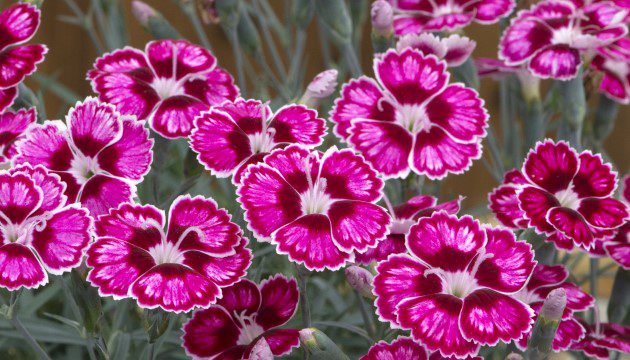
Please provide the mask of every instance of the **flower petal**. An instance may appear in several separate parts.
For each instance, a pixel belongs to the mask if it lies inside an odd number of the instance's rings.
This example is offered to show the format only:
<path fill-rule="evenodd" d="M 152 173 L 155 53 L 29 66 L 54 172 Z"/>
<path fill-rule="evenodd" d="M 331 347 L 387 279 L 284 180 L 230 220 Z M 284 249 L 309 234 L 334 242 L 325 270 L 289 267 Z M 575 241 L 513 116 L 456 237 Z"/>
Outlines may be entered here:
<path fill-rule="evenodd" d="M 418 257 L 432 267 L 440 268 L 444 270 L 453 272 L 465 270 L 476 255 L 478 250 L 486 244 L 486 235 L 476 220 L 469 216 L 458 217 L 453 215 L 449 215 L 444 212 L 438 212 L 427 218 L 421 218 L 410 230 L 407 236 L 407 247 L 412 254 Z"/>
<path fill-rule="evenodd" d="M 32 179 L 34 184 L 40 188 L 44 194 L 41 205 L 38 209 L 30 215 L 33 216 L 42 215 L 43 213 L 53 211 L 66 204 L 67 199 L 64 193 L 65 186 L 60 177 L 53 173 L 47 171 L 44 167 L 40 165 L 33 167 L 29 164 L 14 166 L 10 171 L 11 174 L 18 173 L 23 173 Z"/>
<path fill-rule="evenodd" d="M 520 209 L 522 210 L 525 217 L 530 221 L 530 225 L 536 228 L 540 232 L 545 232 L 549 233 L 555 231 L 555 229 L 547 220 L 547 213 L 553 208 L 559 206 L 559 204 L 556 198 L 547 192 L 532 186 L 526 186 L 517 194 Z"/>
<path fill-rule="evenodd" d="M 308 179 L 306 173 L 307 163 L 311 170 L 311 179 L 317 179 L 319 175 L 319 170 L 321 166 L 319 156 L 314 156 L 316 153 L 297 145 L 290 145 L 284 148 L 275 150 L 265 157 L 265 164 L 278 171 L 285 181 L 291 185 L 299 194 L 303 194 L 309 187 Z"/>
<path fill-rule="evenodd" d="M 207 72 L 213 69 L 216 63 L 214 56 L 205 48 L 190 43 L 184 40 L 172 40 L 157 40 L 149 42 L 146 46 L 145 51 L 148 61 L 150 65 L 158 76 L 164 78 L 169 78 L 174 77 L 179 80 L 186 75 L 193 73 Z"/>
<path fill-rule="evenodd" d="M 605 244 L 605 249 L 609 256 L 621 266 L 626 270 L 630 269 L 630 223 L 626 223 L 623 227 L 619 229 L 619 233 L 615 239 L 617 241 L 612 241 Z"/>
<path fill-rule="evenodd" d="M 269 128 L 276 129 L 273 138 L 274 142 L 279 143 L 298 143 L 309 146 L 316 146 L 322 143 L 326 128 L 325 124 L 325 120 L 317 117 L 317 112 L 302 105 L 291 104 L 283 107 L 278 110 L 269 124 Z"/>
<path fill-rule="evenodd" d="M 326 186 L 325 191 L 332 199 L 342 199 L 372 202 L 378 200 L 381 196 L 381 191 L 384 185 L 383 181 L 379 178 L 373 168 L 361 157 L 355 154 L 349 149 L 336 150 L 336 148 L 332 148 L 323 155 L 320 178 L 326 179 Z"/>
<path fill-rule="evenodd" d="M 25 78 L 36 70 L 36 65 L 44 60 L 44 56 L 48 51 L 47 47 L 43 45 L 24 45 L 2 50 L 0 54 L 0 88 L 4 89 L 15 86 L 22 82 Z"/>
<path fill-rule="evenodd" d="M 428 210 L 436 206 L 437 200 L 435 197 L 428 195 L 419 195 L 410 199 L 405 203 L 399 205 L 394 208 L 395 217 L 398 219 L 411 219 L 415 218 L 417 214 L 421 211 Z"/>
<path fill-rule="evenodd" d="M 522 63 L 533 56 L 537 51 L 551 43 L 553 36 L 552 31 L 542 22 L 535 19 L 523 19 L 516 17 L 504 32 L 501 38 L 499 48 L 499 58 L 506 61 L 508 65 L 514 65 Z"/>
<path fill-rule="evenodd" d="M 95 230 L 97 235 L 103 237 L 112 237 L 129 243 L 147 251 L 160 243 L 162 239 L 161 231 L 164 225 L 164 212 L 151 205 L 143 205 L 128 203 L 123 203 L 116 209 L 110 210 L 110 213 L 99 217 L 95 224 Z"/>
<path fill-rule="evenodd" d="M 218 208 L 216 202 L 212 199 L 199 196 L 193 197 L 187 195 L 178 197 L 173 203 L 169 211 L 169 220 L 167 240 L 174 244 L 179 244 L 178 249 L 182 251 L 191 250 L 198 250 L 216 255 L 234 254 L 234 247 L 241 242 L 241 230 L 235 223 L 231 222 L 231 217 L 226 210 Z"/>
<path fill-rule="evenodd" d="M 26 42 L 34 35 L 40 23 L 40 10 L 34 5 L 26 3 L 17 3 L 7 8 L 0 13 L 0 34 L 3 34 L 0 38 L 0 49 L 4 49 L 10 45 Z"/>
<path fill-rule="evenodd" d="M 155 262 L 148 252 L 130 243 L 113 238 L 98 238 L 87 250 L 86 264 L 93 268 L 88 272 L 87 280 L 98 289 L 101 296 L 105 296 L 112 295 L 116 298 L 123 298 L 128 296 L 129 290 L 133 282 L 139 277 L 154 266 Z"/>
<path fill-rule="evenodd" d="M 456 67 L 460 66 L 469 59 L 476 46 L 476 42 L 467 37 L 454 34 L 443 39 L 443 42 L 446 46 L 447 50 L 443 58 L 447 63 L 449 67 Z"/>
<path fill-rule="evenodd" d="M 30 288 L 36 288 L 48 282 L 48 276 L 43 267 L 33 252 L 25 246 L 18 243 L 10 243 L 0 247 L 0 287 L 6 288 L 10 291 L 16 290 L 21 287 Z"/>
<path fill-rule="evenodd" d="M 177 96 L 172 96 L 160 102 L 155 111 L 150 118 L 151 127 L 159 134 L 167 138 L 171 138 L 186 137 L 190 135 L 193 127 L 193 119 L 203 111 L 208 109 L 208 106 L 195 99 L 188 96 L 179 95 Z"/>
<path fill-rule="evenodd" d="M 528 283 L 526 288 L 531 291 L 535 290 L 539 288 L 548 286 L 557 285 L 561 283 L 568 278 L 569 275 L 567 270 L 564 266 L 560 265 L 551 266 L 542 264 L 537 264 Z"/>
<path fill-rule="evenodd" d="M 497 22 L 501 18 L 510 14 L 510 13 L 515 6 L 516 5 L 515 1 L 509 0 L 483 0 L 470 6 L 476 8 L 475 19 L 482 24 L 489 24 Z"/>
<path fill-rule="evenodd" d="M 630 217 L 628 207 L 618 200 L 610 198 L 599 199 L 593 198 L 582 199 L 577 210 L 591 226 L 607 229 L 612 228 L 616 228 L 624 224 Z"/>
<path fill-rule="evenodd" d="M 427 104 L 426 111 L 427 116 L 433 124 L 437 125 L 455 138 L 463 142 L 469 142 L 486 135 L 486 129 L 489 116 L 484 107 L 484 103 L 477 92 L 460 84 L 455 84 L 447 87 Z"/>
<path fill-rule="evenodd" d="M 519 204 L 517 194 L 518 188 L 513 185 L 501 185 L 493 190 L 488 196 L 489 209 L 493 212 L 499 222 L 503 225 L 510 228 L 515 229 L 523 228 L 527 226 L 527 221 L 524 217 L 523 211 L 519 208 Z"/>
<path fill-rule="evenodd" d="M 239 96 L 239 90 L 234 83 L 234 79 L 226 70 L 217 67 L 213 70 L 203 75 L 192 77 L 183 84 L 184 93 L 208 105 L 213 106 L 221 104 L 225 101 L 233 101 Z"/>
<path fill-rule="evenodd" d="M 242 280 L 231 286 L 222 289 L 222 298 L 217 301 L 217 305 L 221 306 L 230 314 L 234 314 L 246 316 L 256 315 L 257 312 L 261 304 L 261 293 L 257 284 L 247 279 L 242 279 Z"/>
<path fill-rule="evenodd" d="M 571 318 L 572 319 L 562 320 L 559 325 L 555 336 L 552 343 L 552 349 L 556 352 L 564 351 L 570 348 L 573 343 L 578 341 L 582 339 L 585 335 L 585 329 L 576 320 Z"/>
<path fill-rule="evenodd" d="M 343 266 L 351 257 L 348 253 L 344 252 L 337 247 L 333 241 L 331 233 L 331 225 L 328 217 L 320 214 L 313 214 L 303 216 L 279 229 L 273 236 L 272 243 L 277 244 L 277 252 L 281 254 L 287 254 L 290 260 L 302 264 L 310 270 L 321 271 L 325 269 L 336 270 Z"/>
<path fill-rule="evenodd" d="M 219 354 L 233 346 L 235 346 L 239 337 L 240 331 L 234 323 L 231 317 L 223 308 L 217 306 L 213 306 L 207 309 L 195 311 L 192 318 L 185 323 L 183 327 L 182 345 L 188 356 L 202 358 L 206 357 L 209 358 Z"/>
<path fill-rule="evenodd" d="M 360 360 L 386 360 L 403 359 L 426 360 L 428 359 L 428 354 L 426 349 L 421 345 L 409 337 L 400 336 L 389 344 L 384 341 L 380 341 L 371 347 L 366 355 L 360 358 Z"/>
<path fill-rule="evenodd" d="M 421 105 L 432 96 L 440 92 L 446 85 L 450 75 L 445 71 L 446 67 L 445 63 L 440 61 L 434 56 L 426 56 L 417 50 L 408 48 L 399 53 L 392 50 L 389 51 L 380 59 L 375 60 L 374 71 L 378 80 L 394 97 L 400 105 Z"/>
<path fill-rule="evenodd" d="M 578 245 L 582 245 L 588 249 L 591 247 L 594 240 L 592 232 L 582 216 L 577 212 L 570 209 L 557 207 L 550 210 L 547 215 L 548 222 L 564 235 L 570 238 Z"/>
<path fill-rule="evenodd" d="M 232 173 L 239 165 L 242 162 L 252 155 L 250 140 L 246 134 L 227 113 L 215 110 L 203 113 L 195 119 L 195 127 L 190 136 L 190 148 L 198 154 L 198 160 L 209 170 L 215 175 L 223 177 Z"/>
<path fill-rule="evenodd" d="M 509 296 L 487 289 L 481 289 L 473 292 L 464 299 L 460 317 L 461 330 L 464 337 L 481 344 L 496 345 L 500 339 L 507 343 L 514 339 L 519 339 L 523 333 L 529 332 L 533 323 L 534 312 L 529 306 Z"/>
<path fill-rule="evenodd" d="M 37 186 L 33 179 L 23 173 L 9 174 L 3 172 L 0 176 L 0 212 L 4 215 L 2 223 L 6 223 L 6 219 L 10 220 L 12 224 L 18 225 L 25 221 L 29 216 L 39 209 L 43 201 L 44 195 L 41 188 Z"/>
<path fill-rule="evenodd" d="M 88 98 L 83 102 L 79 102 L 75 107 L 71 108 L 67 116 L 67 120 L 68 127 L 73 144 L 86 156 L 93 158 L 104 148 L 109 145 L 120 137 L 122 130 L 122 125 L 120 119 L 120 115 L 113 105 L 100 102 L 94 98 Z"/>
<path fill-rule="evenodd" d="M 235 254 L 222 257 L 214 257 L 200 251 L 188 251 L 184 252 L 184 258 L 183 263 L 211 280 L 221 287 L 228 286 L 236 282 L 246 274 L 247 270 L 251 264 L 252 254 L 250 250 L 246 248 L 247 240 L 243 237 L 240 244 L 234 248 Z"/>
<path fill-rule="evenodd" d="M 34 126 L 18 144 L 19 154 L 15 161 L 18 163 L 29 163 L 34 166 L 37 165 L 42 165 L 50 170 L 57 171 L 63 171 L 68 170 L 74 157 L 67 140 L 63 134 L 64 130 L 59 123 L 51 122 L 45 123 L 47 124 Z"/>
<path fill-rule="evenodd" d="M 282 177 L 276 170 L 264 165 L 251 165 L 248 174 L 243 178 L 242 185 L 238 187 L 237 192 L 239 196 L 238 200 L 245 211 L 244 216 L 248 223 L 248 227 L 253 231 L 257 238 L 268 238 L 274 231 L 296 219 L 301 214 L 300 199 L 298 194 Z"/>
<path fill-rule="evenodd" d="M 410 160 L 411 167 L 417 174 L 424 174 L 430 179 L 441 179 L 450 173 L 456 174 L 460 174 L 469 169 L 472 164 L 472 160 L 477 159 L 481 157 L 481 145 L 478 143 L 460 143 L 456 142 L 439 127 L 434 126 L 427 132 L 419 132 L 416 136 L 413 151 Z"/>
<path fill-rule="evenodd" d="M 591 197 L 603 197 L 610 196 L 614 190 L 617 182 L 616 173 L 613 172 L 610 164 L 604 163 L 600 154 L 594 155 L 588 151 L 583 151 L 579 157 L 580 165 L 577 173 L 572 182 L 572 189 L 580 198 Z"/>
<path fill-rule="evenodd" d="M 90 231 L 92 221 L 86 209 L 78 207 L 69 207 L 53 214 L 45 223 L 45 227 L 40 230 L 36 228 L 32 235 L 33 236 L 31 245 L 35 250 L 48 271 L 54 274 L 60 274 L 77 266 L 82 262 L 83 254 L 91 240 Z"/>
<path fill-rule="evenodd" d="M 330 207 L 328 214 L 332 227 L 332 232 L 333 240 L 340 249 L 347 252 L 356 251 L 362 252 L 369 248 L 376 246 L 377 242 L 385 238 L 391 221 L 390 217 L 384 209 L 377 205 L 370 203 L 359 201 L 336 201 Z"/>
<path fill-rule="evenodd" d="M 83 187 L 80 198 L 81 204 L 89 210 L 91 215 L 94 217 L 108 213 L 110 209 L 116 209 L 121 203 L 130 202 L 135 193 L 135 188 L 128 183 L 118 178 L 100 174 L 92 177 L 87 181 Z"/>
<path fill-rule="evenodd" d="M 154 141 L 149 136 L 149 131 L 144 127 L 144 123 L 133 118 L 124 118 L 122 122 L 122 135 L 115 143 L 102 150 L 98 156 L 98 163 L 101 168 L 113 175 L 136 181 L 140 181 L 148 172 L 153 158 L 152 149 Z"/>
<path fill-rule="evenodd" d="M 35 107 L 28 109 L 21 109 L 16 112 L 9 110 L 0 112 L 0 146 L 2 146 L 2 150 L 0 153 L 0 162 L 11 160 L 17 155 L 17 150 L 15 143 L 37 120 L 37 113 Z"/>
<path fill-rule="evenodd" d="M 397 124 L 381 121 L 364 121 L 359 119 L 352 122 L 351 134 L 348 140 L 352 147 L 361 153 L 366 160 L 380 173 L 385 177 L 403 177 L 407 175 L 409 171 L 409 164 L 408 160 L 412 147 L 413 139 L 410 133 Z"/>
<path fill-rule="evenodd" d="M 488 239 L 485 249 L 487 254 L 492 254 L 493 256 L 481 262 L 475 277 L 479 285 L 504 293 L 513 293 L 520 290 L 526 283 L 532 273 L 535 265 L 534 256 L 531 245 L 524 241 L 517 241 L 514 235 L 510 230 L 489 227 L 485 229 Z"/>
<path fill-rule="evenodd" d="M 350 134 L 348 131 L 351 126 L 351 121 L 355 119 L 369 119 L 373 120 L 394 121 L 395 117 L 395 111 L 392 105 L 384 100 L 384 94 L 374 80 L 363 76 L 343 85 L 341 92 L 341 97 L 335 100 L 335 105 L 330 114 L 331 121 L 335 123 L 334 130 L 335 135 L 343 139 L 347 139 Z"/>
<path fill-rule="evenodd" d="M 255 321 L 266 330 L 283 325 L 291 319 L 297 308 L 299 292 L 298 291 L 297 282 L 293 279 L 286 278 L 281 274 L 276 275 L 264 280 L 260 284 L 260 289 L 262 302 Z"/>
<path fill-rule="evenodd" d="M 264 333 L 263 336 L 267 342 L 274 356 L 280 356 L 288 354 L 292 351 L 293 348 L 300 346 L 299 331 L 296 329 L 274 329 Z"/>
<path fill-rule="evenodd" d="M 442 294 L 435 294 L 418 298 L 405 300 L 398 307 L 399 311 L 398 320 L 403 328 L 410 329 L 413 337 L 422 343 L 431 351 L 439 350 L 442 356 L 448 356 L 465 357 L 469 355 L 475 355 L 481 346 L 474 342 L 465 340 L 460 331 L 458 318 L 462 309 L 462 300 L 450 295 Z"/>
<path fill-rule="evenodd" d="M 105 73 L 96 77 L 92 81 L 92 87 L 94 92 L 98 93 L 100 100 L 114 105 L 123 114 L 130 115 L 134 115 L 139 119 L 147 119 L 155 107 L 160 102 L 160 97 L 150 85 L 131 73 L 123 73 L 116 72 L 112 73 Z M 141 78 L 152 77 L 152 75 L 141 73 Z"/>
<path fill-rule="evenodd" d="M 581 64 L 581 60 L 579 51 L 566 45 L 553 45 L 545 48 L 535 54 L 528 64 L 528 69 L 535 75 L 542 78 L 552 78 L 562 80 L 567 80 L 573 78 L 577 75 L 578 69 Z"/>
<path fill-rule="evenodd" d="M 538 143 L 534 150 L 530 151 L 523 165 L 523 174 L 535 184 L 553 194 L 559 191 L 568 189 L 571 182 L 578 170 L 578 156 L 574 149 L 565 142 L 554 143 L 551 139 L 546 141 Z"/>
<path fill-rule="evenodd" d="M 97 59 L 94 64 L 94 68 L 88 72 L 88 79 L 93 81 L 100 75 L 111 73 L 129 73 L 134 75 L 147 74 L 146 70 L 148 66 L 143 52 L 137 49 L 127 46 L 125 47 L 105 54 Z M 146 78 L 141 77 L 144 81 L 151 82 L 153 76 Z"/>
<path fill-rule="evenodd" d="M 18 86 L 8 88 L 4 89 L 0 89 L 0 111 L 3 111 L 13 104 L 14 100 L 17 98 L 18 92 Z"/>
<path fill-rule="evenodd" d="M 138 301 L 138 306 L 146 308 L 153 308 L 160 307 L 167 311 L 180 312 L 186 312 L 196 307 L 207 307 L 215 301 L 217 297 L 221 295 L 221 290 L 211 281 L 194 271 L 185 266 L 174 264 L 162 264 L 154 267 L 142 275 L 135 281 L 131 287 L 130 292 Z"/>
<path fill-rule="evenodd" d="M 377 265 L 377 274 L 374 280 L 374 293 L 377 297 L 375 301 L 376 311 L 382 321 L 389 321 L 395 328 L 400 326 L 397 318 L 398 312 L 397 305 L 408 299 L 413 299 L 437 293 L 442 291 L 442 281 L 434 274 L 430 274 L 425 277 L 425 272 L 428 268 L 415 259 L 405 254 L 392 255 Z"/>

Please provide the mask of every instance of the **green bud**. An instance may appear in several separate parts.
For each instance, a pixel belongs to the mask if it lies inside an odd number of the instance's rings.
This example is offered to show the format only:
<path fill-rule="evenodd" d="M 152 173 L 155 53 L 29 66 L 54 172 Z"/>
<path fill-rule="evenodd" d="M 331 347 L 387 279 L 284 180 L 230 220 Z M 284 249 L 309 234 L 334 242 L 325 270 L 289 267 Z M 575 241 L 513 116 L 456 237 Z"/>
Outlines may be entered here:
<path fill-rule="evenodd" d="M 241 8 L 240 0 L 216 0 L 214 4 L 217 13 L 220 20 L 221 25 L 228 31 L 233 31 L 237 26 L 239 22 L 240 14 L 240 6 Z"/>
<path fill-rule="evenodd" d="M 141 25 L 156 39 L 178 39 L 182 37 L 178 32 L 162 14 L 142 1 L 136 0 L 131 3 L 132 14 Z"/>
<path fill-rule="evenodd" d="M 319 18 L 333 40 L 338 44 L 346 44 L 351 41 L 352 29 L 352 22 L 345 2 L 337 0 L 315 0 L 315 7 Z"/>
<path fill-rule="evenodd" d="M 314 327 L 300 330 L 299 334 L 300 340 L 303 346 L 304 350 L 308 352 L 311 360 L 349 360 L 349 358 L 333 341 L 322 332 Z"/>
<path fill-rule="evenodd" d="M 149 339 L 149 343 L 153 343 L 157 341 L 166 331 L 168 327 L 170 320 L 170 313 L 163 311 L 159 308 L 151 309 L 145 310 L 144 323 L 144 327 Z"/>
<path fill-rule="evenodd" d="M 547 359 L 552 349 L 552 343 L 555 336 L 567 302 L 566 291 L 561 287 L 550 292 L 544 302 L 532 331 L 532 334 L 528 342 L 525 358 L 529 360 L 536 360 Z"/>
<path fill-rule="evenodd" d="M 315 9 L 315 5 L 314 0 L 294 0 L 292 10 L 292 19 L 294 24 L 298 27 L 302 29 L 306 29 L 310 23 L 313 17 Z"/>

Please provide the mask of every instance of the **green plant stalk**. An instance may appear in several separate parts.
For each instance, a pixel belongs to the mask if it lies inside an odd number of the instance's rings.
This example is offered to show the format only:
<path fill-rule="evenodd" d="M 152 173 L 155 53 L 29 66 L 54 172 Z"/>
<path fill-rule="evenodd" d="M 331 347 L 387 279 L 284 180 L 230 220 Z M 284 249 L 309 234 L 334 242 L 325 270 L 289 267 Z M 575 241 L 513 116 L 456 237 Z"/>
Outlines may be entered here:
<path fill-rule="evenodd" d="M 302 266 L 295 264 L 296 276 L 298 280 L 298 285 L 300 292 L 299 296 L 303 327 L 306 328 L 310 328 L 312 325 L 310 306 L 308 297 L 307 280 L 308 273 L 307 269 Z"/>
<path fill-rule="evenodd" d="M 193 1 L 176 0 L 176 1 L 180 8 L 191 22 L 195 31 L 197 36 L 201 42 L 202 46 L 211 51 L 213 50 L 208 37 L 204 30 L 200 20 L 199 19 L 196 8 Z"/>
<path fill-rule="evenodd" d="M 463 64 L 457 67 L 452 68 L 451 71 L 457 80 L 462 82 L 468 86 L 473 88 L 478 89 L 480 84 L 478 75 L 476 67 L 471 57 L 469 57 Z"/>
<path fill-rule="evenodd" d="M 591 257 L 589 265 L 590 265 L 589 282 L 590 295 L 597 299 L 597 294 L 598 286 L 597 282 L 599 273 L 598 274 L 599 263 L 599 259 Z M 590 314 L 591 319 L 591 323 L 596 323 L 596 313 L 597 309 L 593 308 Z M 596 301 L 594 307 L 598 306 Z"/>
<path fill-rule="evenodd" d="M 366 304 L 364 300 L 362 295 L 356 290 L 354 290 L 355 296 L 357 300 L 359 307 L 364 323 L 367 332 L 369 336 L 372 340 L 376 340 L 375 336 L 376 334 L 376 330 L 374 322 L 372 317 L 366 308 Z"/>
<path fill-rule="evenodd" d="M 16 292 L 11 292 L 11 296 L 9 308 L 7 315 L 11 323 L 15 328 L 29 344 L 37 354 L 40 359 L 45 360 L 52 360 L 46 352 L 30 333 L 20 320 L 17 313 L 17 308 L 18 304 L 19 296 Z"/>
<path fill-rule="evenodd" d="M 74 0 L 64 0 L 67 5 L 71 10 L 74 14 L 76 18 L 80 20 L 81 27 L 85 30 L 90 38 L 96 49 L 99 54 L 105 52 L 104 47 L 95 30 L 91 20 L 86 14 L 84 14 Z"/>
<path fill-rule="evenodd" d="M 526 102 L 523 115 L 525 135 L 525 149 L 532 149 L 535 145 L 537 141 L 544 139 L 546 131 L 541 99 L 533 99 Z"/>
<path fill-rule="evenodd" d="M 586 100 L 584 88 L 582 81 L 582 69 L 574 78 L 567 81 L 561 81 L 557 82 L 557 86 L 559 93 L 559 101 L 560 123 L 558 130 L 558 138 L 567 141 L 578 151 L 582 151 L 582 134 L 584 122 L 584 118 L 586 113 Z"/>
<path fill-rule="evenodd" d="M 232 29 L 227 31 L 228 38 L 232 48 L 237 70 L 237 75 L 239 87 L 242 94 L 246 97 L 247 92 L 247 88 L 245 74 L 244 70 L 242 49 L 238 40 L 237 28 Z"/>
<path fill-rule="evenodd" d="M 599 98 L 599 102 L 594 114 L 593 131 L 593 139 L 596 146 L 601 147 L 602 143 L 606 140 L 613 130 L 618 111 L 618 104 L 602 93 Z"/>

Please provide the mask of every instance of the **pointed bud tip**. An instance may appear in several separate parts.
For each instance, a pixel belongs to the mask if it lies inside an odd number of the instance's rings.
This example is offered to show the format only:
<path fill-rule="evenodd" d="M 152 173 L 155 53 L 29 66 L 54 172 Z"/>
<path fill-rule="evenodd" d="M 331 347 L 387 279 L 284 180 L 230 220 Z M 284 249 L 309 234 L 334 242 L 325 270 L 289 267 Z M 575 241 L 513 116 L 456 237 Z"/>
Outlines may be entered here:
<path fill-rule="evenodd" d="M 133 0 L 131 4 L 131 11 L 133 15 L 140 24 L 147 27 L 150 18 L 156 16 L 157 14 L 156 10 L 144 2 L 137 0 Z"/>
<path fill-rule="evenodd" d="M 548 320 L 552 320 L 556 321 L 561 319 L 565 308 L 567 303 L 567 299 L 566 292 L 564 288 L 558 288 L 551 291 L 544 302 L 542 308 L 540 312 L 541 316 Z"/>
<path fill-rule="evenodd" d="M 374 275 L 368 270 L 358 266 L 353 265 L 345 268 L 346 279 L 349 284 L 352 288 L 356 290 L 363 296 L 369 298 L 375 298 L 372 292 L 373 288 L 373 283 Z"/>

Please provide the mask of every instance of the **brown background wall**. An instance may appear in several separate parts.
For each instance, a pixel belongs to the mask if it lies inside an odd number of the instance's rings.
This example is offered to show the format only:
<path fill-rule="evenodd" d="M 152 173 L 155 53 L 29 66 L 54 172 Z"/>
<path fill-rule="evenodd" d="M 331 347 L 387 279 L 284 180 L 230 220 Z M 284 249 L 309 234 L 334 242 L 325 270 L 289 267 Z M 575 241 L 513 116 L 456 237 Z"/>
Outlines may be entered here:
<path fill-rule="evenodd" d="M 59 20 L 59 16 L 72 14 L 63 0 L 45 0 L 43 8 L 43 23 L 34 41 L 47 44 L 50 50 L 45 62 L 39 68 L 43 73 L 56 75 L 61 82 L 82 96 L 92 94 L 89 85 L 84 76 L 98 55 L 87 35 L 82 29 Z M 485 202 L 487 192 L 496 184 L 479 160 L 471 169 L 467 174 L 456 176 L 449 176 L 444 188 L 450 188 L 449 193 L 462 194 L 468 196 L 467 206 Z M 615 129 L 613 133 L 606 143 L 607 150 L 619 170 L 623 173 L 629 171 L 630 161 L 630 106 L 623 106 L 620 110 Z M 474 25 L 466 29 L 468 35 L 478 43 L 474 56 L 495 57 L 499 33 L 498 25 L 482 26 Z M 172 0 L 145 0 L 151 5 L 167 16 L 171 22 L 186 38 L 197 41 L 194 32 L 187 19 Z M 210 25 L 205 28 L 220 64 L 234 74 L 236 71 L 230 47 L 220 27 Z M 151 38 L 135 21 L 130 14 L 130 0 L 121 0 L 124 4 L 126 20 L 130 31 L 129 38 L 131 46 L 142 48 Z M 481 94 L 486 102 L 492 117 L 490 122 L 498 123 L 498 90 L 495 82 L 489 79 L 482 81 Z M 308 72 L 307 79 L 323 69 L 322 60 L 319 56 L 319 43 L 315 40 L 317 31 L 312 27 L 307 44 L 312 43 L 318 45 L 307 49 Z M 47 96 L 46 101 L 49 114 L 56 114 L 65 110 L 61 101 L 53 96 Z M 361 59 L 365 72 L 371 72 L 371 47 L 366 43 Z M 85 5 L 89 0 L 78 0 L 77 3 Z M 369 42 L 369 35 L 367 27 L 365 40 Z M 271 0 L 272 4 L 280 0 Z"/>

